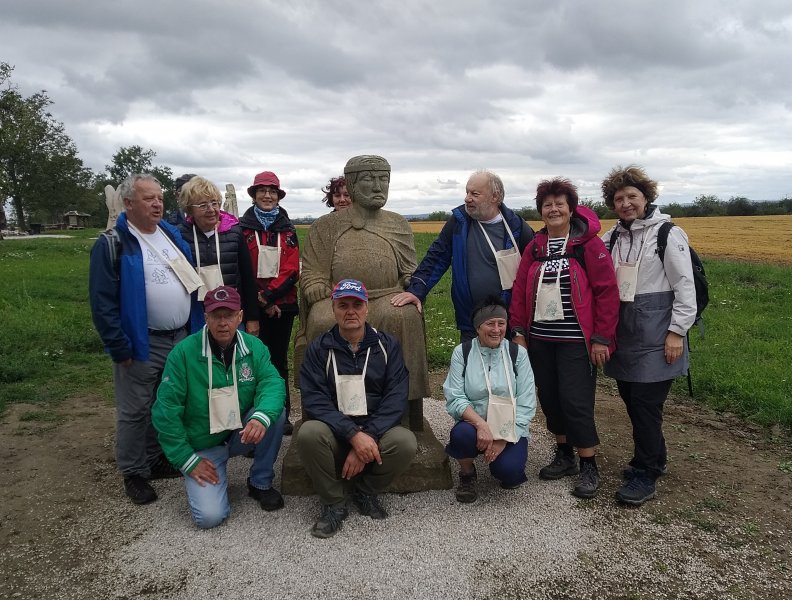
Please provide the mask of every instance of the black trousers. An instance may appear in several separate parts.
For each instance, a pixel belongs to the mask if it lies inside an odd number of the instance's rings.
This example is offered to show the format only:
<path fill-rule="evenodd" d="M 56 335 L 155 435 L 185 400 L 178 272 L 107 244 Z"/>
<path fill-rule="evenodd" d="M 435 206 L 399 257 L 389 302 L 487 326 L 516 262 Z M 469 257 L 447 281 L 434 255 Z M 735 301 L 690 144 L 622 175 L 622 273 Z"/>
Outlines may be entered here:
<path fill-rule="evenodd" d="M 586 345 L 583 341 L 577 342 L 553 342 L 529 338 L 528 352 L 536 383 L 540 405 L 546 418 L 548 430 L 555 435 L 565 435 L 568 443 L 577 448 L 590 448 L 599 445 L 594 416 L 594 410 L 597 372 L 590 362 Z"/>
<path fill-rule="evenodd" d="M 291 405 L 290 400 L 290 394 L 288 360 L 288 350 L 290 345 L 292 329 L 296 314 L 283 312 L 280 317 L 271 318 L 262 314 L 260 321 L 260 329 L 259 338 L 269 349 L 272 363 L 284 381 L 286 398 L 285 404 L 286 420 L 290 421 L 289 414 Z"/>
<path fill-rule="evenodd" d="M 662 429 L 663 417 L 663 406 L 671 387 L 673 380 L 647 383 L 617 381 L 619 393 L 624 402 L 632 424 L 634 445 L 634 455 L 630 463 L 632 467 L 646 471 L 653 479 L 657 479 L 660 475 L 667 462 L 667 449 Z"/>

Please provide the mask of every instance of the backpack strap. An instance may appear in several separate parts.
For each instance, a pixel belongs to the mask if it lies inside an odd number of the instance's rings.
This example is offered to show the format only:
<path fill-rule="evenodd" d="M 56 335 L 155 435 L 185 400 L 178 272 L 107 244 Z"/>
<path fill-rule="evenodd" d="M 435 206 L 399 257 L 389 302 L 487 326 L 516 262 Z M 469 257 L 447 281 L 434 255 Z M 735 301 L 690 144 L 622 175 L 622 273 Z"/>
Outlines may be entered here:
<path fill-rule="evenodd" d="M 657 237 L 657 253 L 661 261 L 664 262 L 664 257 L 668 239 L 669 231 L 676 225 L 670 221 L 666 221 L 660 225 Z"/>
<path fill-rule="evenodd" d="M 120 280 L 120 261 L 121 247 L 120 237 L 115 226 L 99 234 L 106 239 L 108 248 L 108 254 L 116 276 L 116 280 Z"/>
<path fill-rule="evenodd" d="M 609 253 L 612 254 L 614 248 L 619 236 L 616 230 L 615 228 L 609 239 L 609 243 L 608 248 Z"/>
<path fill-rule="evenodd" d="M 517 377 L 517 370 L 516 366 L 519 349 L 519 345 L 509 340 L 509 352 L 515 378 Z M 472 348 L 472 340 L 468 340 L 462 343 L 463 361 L 463 368 L 462 377 L 464 378 L 470 352 Z"/>
<path fill-rule="evenodd" d="M 535 243 L 532 248 L 532 256 L 534 261 L 539 262 L 547 262 L 551 260 L 555 260 L 565 258 L 569 259 L 571 258 L 575 259 L 584 271 L 586 270 L 585 259 L 584 255 L 585 251 L 582 244 L 577 244 L 572 247 L 572 253 L 568 252 L 560 255 L 546 256 L 539 256 L 538 252 L 538 248 Z"/>
<path fill-rule="evenodd" d="M 467 340 L 462 343 L 463 363 L 463 368 L 462 377 L 464 378 L 465 376 L 468 359 L 472 346 L 472 340 Z"/>

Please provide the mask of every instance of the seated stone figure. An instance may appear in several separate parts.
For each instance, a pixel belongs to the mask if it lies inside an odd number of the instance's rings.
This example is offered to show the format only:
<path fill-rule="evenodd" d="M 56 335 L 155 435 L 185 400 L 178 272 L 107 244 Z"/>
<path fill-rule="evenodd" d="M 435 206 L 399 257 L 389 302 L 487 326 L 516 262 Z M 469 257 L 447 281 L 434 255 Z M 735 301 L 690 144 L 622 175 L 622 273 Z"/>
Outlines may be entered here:
<path fill-rule="evenodd" d="M 417 264 L 412 231 L 407 221 L 400 215 L 382 209 L 387 200 L 390 177 L 390 166 L 384 157 L 365 155 L 349 159 L 344 171 L 352 204 L 349 209 L 328 214 L 314 222 L 305 241 L 301 278 L 301 327 L 295 342 L 295 373 L 299 373 L 305 348 L 315 338 L 335 324 L 330 296 L 334 285 L 340 280 L 350 278 L 362 281 L 369 291 L 369 322 L 372 326 L 397 338 L 402 345 L 405 363 L 409 372 L 410 426 L 414 431 L 422 430 L 422 398 L 429 395 L 426 348 L 423 317 L 414 304 L 398 307 L 391 306 L 391 298 L 404 290 Z"/>

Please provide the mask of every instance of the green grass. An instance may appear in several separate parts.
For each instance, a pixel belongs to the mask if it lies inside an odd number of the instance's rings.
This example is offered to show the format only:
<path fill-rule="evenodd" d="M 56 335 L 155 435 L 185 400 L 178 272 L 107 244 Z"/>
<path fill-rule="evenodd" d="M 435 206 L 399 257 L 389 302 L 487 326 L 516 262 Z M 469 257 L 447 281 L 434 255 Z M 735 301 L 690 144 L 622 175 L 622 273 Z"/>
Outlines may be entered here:
<path fill-rule="evenodd" d="M 94 394 L 107 398 L 112 397 L 111 365 L 93 328 L 87 298 L 88 255 L 98 230 L 81 230 L 71 239 L 12 240 L 0 242 L 0 413 L 9 402 L 56 403 L 66 398 Z M 789 366 L 792 361 L 792 268 L 708 260 L 704 257 L 710 283 L 711 302 L 704 314 L 706 327 L 704 340 L 699 338 L 697 330 L 691 331 L 691 361 L 695 398 L 719 410 L 734 412 L 765 425 L 777 423 L 792 428 L 792 380 Z M 446 368 L 458 339 L 450 293 L 450 276 L 448 272 L 431 292 L 425 306 L 429 368 Z M 436 236 L 428 232 L 414 235 L 419 261 Z M 675 383 L 674 393 L 686 395 L 686 382 L 682 378 Z M 299 229 L 301 242 L 308 230 Z"/>
<path fill-rule="evenodd" d="M 705 329 L 703 340 L 696 329 L 690 331 L 691 349 L 691 370 L 695 398 L 719 410 L 734 412 L 765 425 L 777 423 L 792 427 L 792 376 L 790 372 L 792 329 L 792 269 L 777 266 L 713 261 L 705 263 L 710 283 L 710 303 L 704 314 Z M 684 378 L 675 383 L 675 391 L 680 394 L 687 394 Z"/>
<path fill-rule="evenodd" d="M 89 252 L 93 242 L 88 238 L 97 232 L 84 230 L 74 239 L 7 240 L 0 243 L 0 312 L 2 319 L 0 330 L 0 412 L 10 402 L 43 403 L 57 403 L 66 398 L 94 393 L 106 397 L 110 396 L 110 360 L 104 356 L 101 342 L 92 325 L 88 303 L 87 280 Z"/>

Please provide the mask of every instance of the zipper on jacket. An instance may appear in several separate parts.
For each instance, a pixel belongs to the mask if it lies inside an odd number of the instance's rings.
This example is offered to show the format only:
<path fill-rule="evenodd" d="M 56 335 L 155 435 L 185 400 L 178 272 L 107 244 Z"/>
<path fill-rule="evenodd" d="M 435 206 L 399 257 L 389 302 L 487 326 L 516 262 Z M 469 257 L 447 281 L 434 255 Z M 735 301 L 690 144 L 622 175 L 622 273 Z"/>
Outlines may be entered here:
<path fill-rule="evenodd" d="M 580 290 L 580 286 L 577 275 L 576 269 L 573 273 L 573 277 L 577 291 L 578 295 L 579 301 L 582 305 L 582 295 Z"/>

